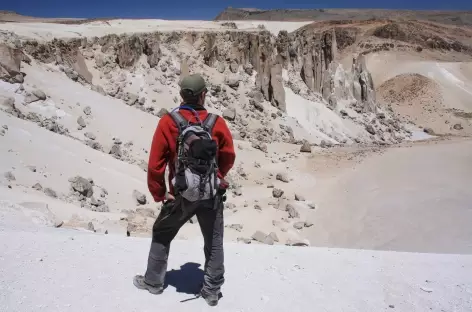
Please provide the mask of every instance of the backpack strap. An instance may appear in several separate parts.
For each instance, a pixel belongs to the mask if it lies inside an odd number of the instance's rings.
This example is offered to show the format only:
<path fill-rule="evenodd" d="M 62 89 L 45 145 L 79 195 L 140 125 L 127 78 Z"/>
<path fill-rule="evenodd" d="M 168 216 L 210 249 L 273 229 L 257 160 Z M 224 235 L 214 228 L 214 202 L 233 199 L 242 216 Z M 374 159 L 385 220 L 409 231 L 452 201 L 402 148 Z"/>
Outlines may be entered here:
<path fill-rule="evenodd" d="M 218 117 L 218 115 L 210 113 L 208 113 L 208 115 L 204 122 L 203 123 L 203 127 L 211 136 L 212 131 Z"/>
<path fill-rule="evenodd" d="M 182 131 L 182 130 L 188 126 L 188 121 L 177 111 L 172 111 L 170 114 L 170 115 L 174 121 L 178 128 L 180 134 Z"/>

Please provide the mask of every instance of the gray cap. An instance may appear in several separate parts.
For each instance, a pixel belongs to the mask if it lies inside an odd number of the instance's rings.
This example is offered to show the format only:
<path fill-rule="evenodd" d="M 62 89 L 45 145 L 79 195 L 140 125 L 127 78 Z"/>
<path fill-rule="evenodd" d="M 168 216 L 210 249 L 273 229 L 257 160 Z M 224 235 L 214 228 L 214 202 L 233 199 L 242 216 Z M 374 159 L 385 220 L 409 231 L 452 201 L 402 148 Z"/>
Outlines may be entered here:
<path fill-rule="evenodd" d="M 198 95 L 204 91 L 206 91 L 206 87 L 205 80 L 198 74 L 195 74 L 184 77 L 180 83 L 181 92 L 189 93 L 192 95 Z"/>

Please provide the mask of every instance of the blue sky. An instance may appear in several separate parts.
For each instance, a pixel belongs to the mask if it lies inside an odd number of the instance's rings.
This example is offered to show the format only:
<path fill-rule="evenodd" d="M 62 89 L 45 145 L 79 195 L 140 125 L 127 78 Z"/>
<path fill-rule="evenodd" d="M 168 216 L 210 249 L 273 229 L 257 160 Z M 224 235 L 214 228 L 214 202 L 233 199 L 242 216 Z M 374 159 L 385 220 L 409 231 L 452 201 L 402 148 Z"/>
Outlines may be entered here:
<path fill-rule="evenodd" d="M 349 0 L 311 1 L 294 0 L 290 1 L 276 0 L 245 0 L 233 1 L 211 0 L 171 0 L 167 1 L 159 0 L 41 0 L 0 0 L 0 10 L 12 10 L 24 15 L 47 17 L 84 17 L 88 18 L 99 17 L 150 18 L 181 19 L 212 19 L 226 7 L 255 7 L 264 9 L 277 8 L 352 8 L 355 2 L 356 8 L 385 8 L 408 9 L 435 9 L 458 10 L 472 10 L 472 0 L 404 0 L 390 1 L 387 6 L 378 0 L 364 0 L 356 2 Z"/>

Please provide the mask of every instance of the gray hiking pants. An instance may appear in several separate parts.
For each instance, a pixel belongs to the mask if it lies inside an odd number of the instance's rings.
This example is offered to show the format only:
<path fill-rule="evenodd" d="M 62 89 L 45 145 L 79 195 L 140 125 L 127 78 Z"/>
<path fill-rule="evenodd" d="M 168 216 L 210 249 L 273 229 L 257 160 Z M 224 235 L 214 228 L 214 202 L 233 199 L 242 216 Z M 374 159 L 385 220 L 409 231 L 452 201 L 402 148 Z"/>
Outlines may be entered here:
<path fill-rule="evenodd" d="M 175 201 L 165 203 L 160 213 L 153 226 L 152 237 L 152 241 L 149 254 L 147 270 L 145 274 L 145 282 L 154 286 L 164 285 L 165 276 L 167 269 L 167 264 L 171 242 L 175 237 L 182 226 L 196 214 L 204 239 L 204 252 L 205 258 L 204 273 L 203 292 L 207 294 L 218 294 L 224 282 L 224 263 L 223 240 L 224 225 L 223 218 L 223 204 L 220 200 L 215 207 L 215 200 L 207 200 L 196 202 L 190 202 L 181 197 L 177 197 Z"/>

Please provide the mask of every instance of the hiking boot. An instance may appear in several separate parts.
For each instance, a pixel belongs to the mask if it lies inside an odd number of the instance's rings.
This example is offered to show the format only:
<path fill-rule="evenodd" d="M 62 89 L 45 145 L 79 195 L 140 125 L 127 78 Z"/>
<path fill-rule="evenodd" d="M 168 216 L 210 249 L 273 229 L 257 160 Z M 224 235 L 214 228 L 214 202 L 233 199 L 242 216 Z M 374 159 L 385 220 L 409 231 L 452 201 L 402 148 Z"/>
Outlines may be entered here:
<path fill-rule="evenodd" d="M 164 289 L 162 286 L 154 286 L 149 284 L 145 282 L 145 280 L 144 276 L 140 275 L 136 275 L 133 280 L 133 283 L 138 289 L 147 290 L 149 291 L 149 293 L 157 295 L 158 294 L 162 294 Z"/>
<path fill-rule="evenodd" d="M 209 306 L 216 306 L 218 303 L 219 299 L 219 295 L 217 294 L 208 294 L 201 290 L 200 292 L 200 296 L 206 301 Z"/>

